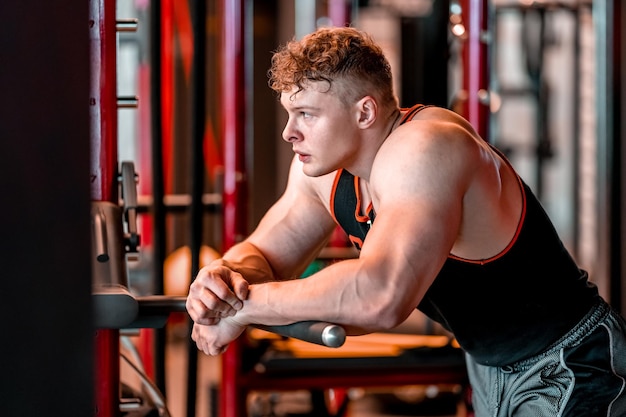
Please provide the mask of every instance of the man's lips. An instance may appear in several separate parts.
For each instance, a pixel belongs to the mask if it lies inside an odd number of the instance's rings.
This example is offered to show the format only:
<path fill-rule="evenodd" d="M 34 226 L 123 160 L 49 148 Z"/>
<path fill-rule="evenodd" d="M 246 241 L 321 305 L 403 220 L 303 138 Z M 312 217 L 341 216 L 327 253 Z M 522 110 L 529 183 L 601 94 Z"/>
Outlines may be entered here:
<path fill-rule="evenodd" d="M 308 160 L 310 157 L 310 155 L 296 150 L 294 150 L 294 153 L 299 156 L 298 157 L 299 160 L 302 161 Z"/>

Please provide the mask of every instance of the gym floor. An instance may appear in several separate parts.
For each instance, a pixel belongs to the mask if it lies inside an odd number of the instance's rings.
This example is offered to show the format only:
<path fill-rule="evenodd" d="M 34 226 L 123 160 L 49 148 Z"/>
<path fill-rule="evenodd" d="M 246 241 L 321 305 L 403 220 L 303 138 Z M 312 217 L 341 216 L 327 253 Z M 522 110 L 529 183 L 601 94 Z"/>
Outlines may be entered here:
<path fill-rule="evenodd" d="M 428 386 L 416 385 L 397 388 L 375 389 L 371 388 L 361 389 L 351 389 L 347 393 L 349 399 L 346 410 L 340 417 L 466 417 L 465 407 L 460 406 L 460 386 L 448 386 L 434 385 Z M 185 330 L 180 328 L 173 336 L 169 330 L 165 354 L 166 366 L 166 405 L 171 417 L 186 417 L 187 351 L 188 347 L 186 339 L 183 335 Z M 312 405 L 311 392 L 299 390 L 284 392 L 253 392 L 248 396 L 249 408 L 249 417 L 322 417 Z M 211 402 L 211 398 L 215 397 L 219 384 L 221 372 L 221 358 L 207 356 L 199 352 L 198 357 L 198 372 L 196 417 L 216 417 L 215 407 Z M 122 382 L 129 377 L 122 366 Z"/>

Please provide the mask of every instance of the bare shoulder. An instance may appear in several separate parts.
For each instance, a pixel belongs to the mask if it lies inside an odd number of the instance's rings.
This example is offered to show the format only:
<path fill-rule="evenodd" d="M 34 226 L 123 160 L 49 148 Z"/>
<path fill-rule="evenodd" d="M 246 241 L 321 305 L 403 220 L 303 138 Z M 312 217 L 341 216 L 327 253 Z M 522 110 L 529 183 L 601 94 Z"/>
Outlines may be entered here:
<path fill-rule="evenodd" d="M 398 127 L 397 132 L 399 136 L 413 133 L 427 139 L 435 137 L 441 145 L 448 144 L 450 140 L 467 140 L 484 142 L 469 122 L 458 114 L 450 110 L 439 107 L 428 107 L 415 114 L 409 121 Z"/>
<path fill-rule="evenodd" d="M 415 114 L 411 119 L 411 121 L 427 121 L 443 123 L 448 122 L 454 123 L 476 135 L 476 133 L 472 126 L 467 120 L 457 113 L 451 110 L 442 107 L 434 106 L 430 106 L 423 109 Z"/>
<path fill-rule="evenodd" d="M 428 108 L 418 113 L 415 118 L 394 130 L 380 149 L 372 168 L 371 183 L 380 205 L 397 210 L 396 206 L 400 201 L 406 206 L 420 207 L 422 211 L 428 206 L 430 213 L 448 212 L 445 222 L 460 220 L 453 251 L 456 255 L 473 259 L 482 259 L 494 255 L 508 244 L 515 232 L 520 216 L 522 202 L 517 175 L 510 164 L 484 140 L 478 136 L 470 124 L 457 114 L 444 109 Z"/>
<path fill-rule="evenodd" d="M 421 111 L 411 120 L 397 127 L 389 136 L 380 148 L 372 168 L 372 181 L 377 176 L 398 175 L 403 172 L 411 174 L 413 179 L 428 178 L 436 183 L 438 179 L 448 182 L 456 179 L 462 181 L 471 177 L 472 172 L 479 168 L 482 163 L 493 163 L 492 151 L 486 142 L 478 136 L 469 123 L 456 114 L 445 109 L 435 108 L 428 108 Z"/>

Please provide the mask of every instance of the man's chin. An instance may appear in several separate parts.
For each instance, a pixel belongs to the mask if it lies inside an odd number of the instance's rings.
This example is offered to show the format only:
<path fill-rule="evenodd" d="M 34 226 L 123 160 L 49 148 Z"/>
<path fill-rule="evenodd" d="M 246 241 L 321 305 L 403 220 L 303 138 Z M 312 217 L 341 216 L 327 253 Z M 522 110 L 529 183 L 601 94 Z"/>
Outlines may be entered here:
<path fill-rule="evenodd" d="M 313 166 L 307 165 L 303 165 L 302 169 L 304 174 L 309 177 L 313 177 L 314 178 L 323 176 L 328 174 L 336 170 L 333 170 L 323 169 L 319 167 L 314 168 Z"/>

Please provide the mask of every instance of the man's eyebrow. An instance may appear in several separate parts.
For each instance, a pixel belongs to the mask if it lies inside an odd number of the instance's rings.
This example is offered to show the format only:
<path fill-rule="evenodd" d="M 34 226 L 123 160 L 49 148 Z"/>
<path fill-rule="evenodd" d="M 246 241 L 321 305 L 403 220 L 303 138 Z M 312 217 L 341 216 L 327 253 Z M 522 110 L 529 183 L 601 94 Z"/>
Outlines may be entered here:
<path fill-rule="evenodd" d="M 317 106 L 305 105 L 297 105 L 299 106 L 290 107 L 290 110 L 296 111 L 309 110 L 318 110 L 321 108 Z"/>

